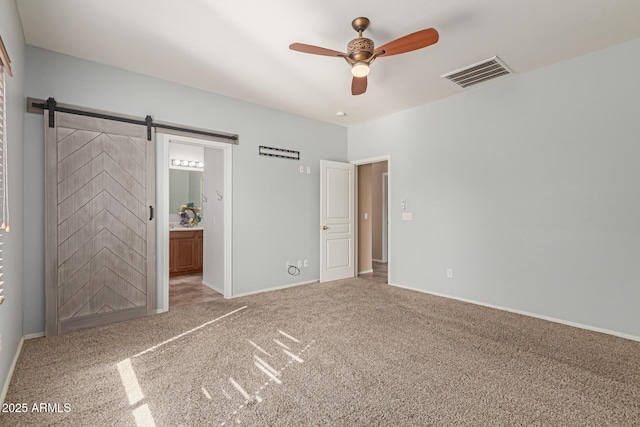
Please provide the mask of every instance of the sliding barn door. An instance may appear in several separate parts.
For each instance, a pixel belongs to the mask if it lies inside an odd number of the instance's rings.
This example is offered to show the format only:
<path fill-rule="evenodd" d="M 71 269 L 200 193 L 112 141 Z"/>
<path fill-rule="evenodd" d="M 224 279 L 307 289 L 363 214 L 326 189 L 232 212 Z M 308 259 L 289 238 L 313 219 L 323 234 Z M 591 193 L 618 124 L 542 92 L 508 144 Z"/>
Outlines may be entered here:
<path fill-rule="evenodd" d="M 155 201 L 155 163 L 153 142 L 147 140 L 147 128 L 143 126 L 108 120 L 56 112 L 53 127 L 49 127 L 49 112 L 45 109 L 45 205 L 46 333 L 52 335 L 148 315 L 155 312 L 155 220 L 151 214 Z"/>

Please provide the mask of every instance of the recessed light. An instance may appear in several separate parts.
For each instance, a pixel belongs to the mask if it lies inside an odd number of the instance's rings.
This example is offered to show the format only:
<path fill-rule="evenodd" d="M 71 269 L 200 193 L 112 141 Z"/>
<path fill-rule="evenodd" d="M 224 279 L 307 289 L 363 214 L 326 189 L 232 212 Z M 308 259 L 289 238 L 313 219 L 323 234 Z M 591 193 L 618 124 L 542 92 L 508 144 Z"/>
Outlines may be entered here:
<path fill-rule="evenodd" d="M 342 111 L 339 111 L 335 114 L 339 117 L 343 117 L 347 116 L 347 113 L 346 113 Z"/>

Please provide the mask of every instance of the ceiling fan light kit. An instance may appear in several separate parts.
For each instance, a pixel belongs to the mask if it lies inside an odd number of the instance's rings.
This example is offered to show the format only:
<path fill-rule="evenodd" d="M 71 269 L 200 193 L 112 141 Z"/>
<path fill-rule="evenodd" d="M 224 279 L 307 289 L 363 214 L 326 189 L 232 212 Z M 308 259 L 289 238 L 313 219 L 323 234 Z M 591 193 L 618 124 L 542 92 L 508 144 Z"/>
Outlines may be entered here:
<path fill-rule="evenodd" d="M 352 69 L 351 69 L 353 77 L 359 77 L 357 78 L 366 77 L 369 73 L 370 69 L 368 64 L 366 62 L 362 61 L 360 62 L 356 62 L 356 63 L 352 65 Z"/>
<path fill-rule="evenodd" d="M 392 41 L 376 49 L 373 41 L 361 35 L 368 27 L 371 21 L 363 16 L 352 20 L 352 28 L 358 32 L 358 37 L 350 41 L 347 46 L 347 53 L 332 50 L 316 46 L 299 43 L 293 43 L 288 47 L 292 50 L 319 55 L 344 58 L 350 66 L 353 77 L 352 82 L 352 95 L 362 95 L 367 89 L 367 77 L 370 71 L 370 66 L 377 57 L 390 56 L 423 48 L 436 43 L 439 38 L 438 32 L 432 28 L 421 30 Z"/>

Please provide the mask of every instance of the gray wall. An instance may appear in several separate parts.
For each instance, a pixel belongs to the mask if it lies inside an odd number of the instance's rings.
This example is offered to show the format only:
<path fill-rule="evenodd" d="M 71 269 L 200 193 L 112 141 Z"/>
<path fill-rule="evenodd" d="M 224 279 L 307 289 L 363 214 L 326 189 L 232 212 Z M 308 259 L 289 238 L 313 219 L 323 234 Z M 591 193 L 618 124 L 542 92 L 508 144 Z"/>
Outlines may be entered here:
<path fill-rule="evenodd" d="M 390 153 L 391 217 L 391 283 L 569 321 L 640 338 L 640 83 L 636 75 L 640 66 L 640 39 L 624 44 L 470 90 L 450 98 L 422 106 L 349 129 L 348 136 L 350 161 Z M 407 199 L 407 212 L 413 212 L 413 221 L 401 221 L 401 199 Z M 447 279 L 446 268 L 453 268 L 453 278 Z"/>
<path fill-rule="evenodd" d="M 6 76 L 6 88 L 7 126 L 9 171 L 8 178 L 11 233 L 2 232 L 2 277 L 5 300 L 0 307 L 0 395 L 8 378 L 8 374 L 22 336 L 22 322 L 23 262 L 28 265 L 28 258 L 23 259 L 23 232 L 24 228 L 23 195 L 23 143 L 25 46 L 15 1 L 1 1 L 0 6 L 0 32 L 10 57 L 13 77 Z"/>
<path fill-rule="evenodd" d="M 240 134 L 240 145 L 233 148 L 233 294 L 239 294 L 289 284 L 318 279 L 319 239 L 319 181 L 318 168 L 320 159 L 347 161 L 347 129 L 142 75 L 28 46 L 27 61 L 26 96 L 41 98 L 55 97 L 59 102 L 140 116 L 150 115 L 155 119 Z M 44 331 L 43 173 L 43 116 L 34 114 L 25 114 L 25 161 L 29 165 L 29 173 L 25 175 L 25 209 L 30 212 L 29 227 L 25 232 L 25 253 L 29 254 L 29 267 L 25 272 L 24 306 L 25 316 L 24 332 L 28 334 Z M 301 151 L 301 162 L 258 156 L 258 145 L 287 148 Z M 285 267 L 286 260 L 310 259 L 310 266 L 297 277 L 288 276 Z M 300 164 L 312 167 L 312 175 L 298 174 Z"/>

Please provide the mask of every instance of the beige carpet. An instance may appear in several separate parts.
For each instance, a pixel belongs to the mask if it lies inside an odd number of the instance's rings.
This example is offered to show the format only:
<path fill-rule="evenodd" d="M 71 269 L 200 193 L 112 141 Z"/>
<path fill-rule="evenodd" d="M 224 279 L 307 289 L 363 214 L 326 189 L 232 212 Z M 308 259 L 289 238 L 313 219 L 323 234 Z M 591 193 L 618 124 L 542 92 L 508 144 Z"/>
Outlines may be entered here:
<path fill-rule="evenodd" d="M 0 414 L 0 425 L 121 426 L 151 425 L 164 426 L 310 426 L 543 425 L 563 426 L 572 425 L 640 425 L 640 343 L 500 311 L 410 291 L 357 278 L 325 284 L 314 284 L 227 301 L 217 301 L 177 308 L 166 314 L 61 336 L 26 340 L 5 402 L 28 404 L 27 414 Z M 31 412 L 33 403 L 59 403 L 59 412 Z M 66 402 L 71 412 L 63 412 Z"/>

